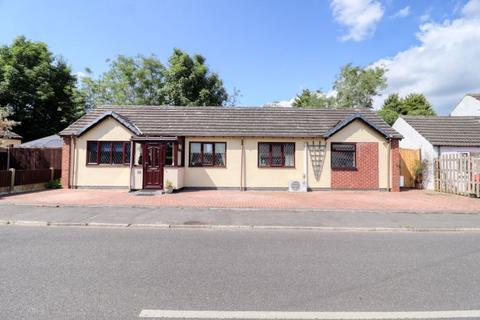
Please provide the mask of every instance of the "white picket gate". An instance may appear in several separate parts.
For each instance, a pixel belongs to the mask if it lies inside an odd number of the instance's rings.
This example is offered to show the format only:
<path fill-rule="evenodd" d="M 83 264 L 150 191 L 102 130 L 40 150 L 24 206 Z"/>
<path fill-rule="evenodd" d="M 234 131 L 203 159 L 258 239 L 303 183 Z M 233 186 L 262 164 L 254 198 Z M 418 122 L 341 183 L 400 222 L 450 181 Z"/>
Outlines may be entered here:
<path fill-rule="evenodd" d="M 462 154 L 446 154 L 435 160 L 435 190 L 441 192 L 456 194 L 460 195 L 480 197 L 480 158 Z"/>

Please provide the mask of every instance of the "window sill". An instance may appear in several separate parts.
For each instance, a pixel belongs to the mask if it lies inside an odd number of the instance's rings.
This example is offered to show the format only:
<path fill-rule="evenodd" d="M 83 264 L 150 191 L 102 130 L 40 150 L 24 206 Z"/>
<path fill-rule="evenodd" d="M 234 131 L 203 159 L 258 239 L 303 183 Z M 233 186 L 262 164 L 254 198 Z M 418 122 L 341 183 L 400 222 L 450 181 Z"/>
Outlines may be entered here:
<path fill-rule="evenodd" d="M 336 171 L 357 171 L 357 168 L 355 167 L 332 167 L 331 170 Z"/>
<path fill-rule="evenodd" d="M 296 167 L 294 166 L 282 166 L 284 167 L 280 166 L 257 166 L 258 169 L 296 169 Z"/>
<path fill-rule="evenodd" d="M 85 166 L 90 167 L 121 167 L 127 167 L 127 168 L 131 165 L 127 164 L 88 164 Z"/>
<path fill-rule="evenodd" d="M 187 167 L 192 168 L 201 168 L 206 169 L 204 168 L 213 169 L 225 169 L 228 167 L 226 166 L 190 166 L 190 165 Z"/>

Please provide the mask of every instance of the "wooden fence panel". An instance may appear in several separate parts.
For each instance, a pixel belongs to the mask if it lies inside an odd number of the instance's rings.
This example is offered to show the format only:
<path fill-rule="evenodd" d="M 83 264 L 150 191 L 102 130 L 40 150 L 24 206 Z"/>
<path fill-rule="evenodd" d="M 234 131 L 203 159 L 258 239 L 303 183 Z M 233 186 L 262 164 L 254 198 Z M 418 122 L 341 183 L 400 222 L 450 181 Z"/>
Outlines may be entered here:
<path fill-rule="evenodd" d="M 404 177 L 404 187 L 411 188 L 415 187 L 415 170 L 417 166 L 419 161 L 421 160 L 420 155 L 420 149 L 408 149 L 400 148 L 400 175 Z"/>
<path fill-rule="evenodd" d="M 44 183 L 50 181 L 51 177 L 51 170 L 49 169 L 44 169 L 42 170 L 16 170 L 15 173 L 15 184 L 16 186 L 21 185 Z"/>
<path fill-rule="evenodd" d="M 0 171 L 0 188 L 3 187 L 10 187 L 11 183 L 11 171 L 9 170 L 4 170 Z"/>
<path fill-rule="evenodd" d="M 61 169 L 61 162 L 62 152 L 61 148 L 10 148 L 10 150 L 4 149 L 0 149 L 0 170 L 7 170 L 8 151 L 10 154 L 10 167 L 19 170 L 36 170 L 47 169 L 51 167 L 55 169 Z"/>

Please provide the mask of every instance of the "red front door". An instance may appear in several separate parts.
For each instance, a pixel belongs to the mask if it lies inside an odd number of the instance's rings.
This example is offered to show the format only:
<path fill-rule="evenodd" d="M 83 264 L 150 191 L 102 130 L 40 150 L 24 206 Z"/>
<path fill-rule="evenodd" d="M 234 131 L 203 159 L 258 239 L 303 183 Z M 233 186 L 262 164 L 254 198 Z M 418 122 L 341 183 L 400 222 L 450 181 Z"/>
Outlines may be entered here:
<path fill-rule="evenodd" d="M 144 153 L 145 157 L 143 172 L 143 187 L 148 188 L 163 189 L 163 169 L 165 153 L 165 149 L 163 144 L 155 143 L 146 143 L 144 149 Z"/>

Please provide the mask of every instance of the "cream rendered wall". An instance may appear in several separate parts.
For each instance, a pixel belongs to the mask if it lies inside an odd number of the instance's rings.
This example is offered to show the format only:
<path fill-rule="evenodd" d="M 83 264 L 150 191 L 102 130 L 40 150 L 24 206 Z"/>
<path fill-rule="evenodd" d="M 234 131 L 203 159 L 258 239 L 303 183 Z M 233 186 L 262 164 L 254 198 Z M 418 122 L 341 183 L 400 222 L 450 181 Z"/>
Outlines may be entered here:
<path fill-rule="evenodd" d="M 185 140 L 185 156 L 184 179 L 184 183 L 185 187 L 205 187 L 228 188 L 240 188 L 241 158 L 241 138 L 213 137 L 187 137 Z M 189 162 L 190 142 L 226 142 L 226 167 L 190 167 Z"/>
<path fill-rule="evenodd" d="M 75 167 L 73 181 L 74 187 L 123 187 L 128 188 L 130 181 L 130 169 L 128 165 L 86 165 L 86 156 L 87 141 L 130 141 L 132 133 L 117 121 L 112 118 L 107 118 L 92 128 L 83 135 L 75 139 L 75 145 L 74 163 Z"/>
<path fill-rule="evenodd" d="M 184 187 L 184 167 L 165 166 L 164 168 L 163 185 L 165 188 L 167 181 L 167 180 L 171 182 L 173 186 L 174 189 L 180 189 Z"/>
<path fill-rule="evenodd" d="M 303 180 L 304 166 L 304 139 L 292 138 L 246 138 L 244 143 L 245 147 L 246 170 L 245 175 L 245 183 L 247 188 L 288 188 L 288 182 L 291 180 Z M 295 143 L 295 168 L 258 168 L 258 142 L 291 142 Z"/>
<path fill-rule="evenodd" d="M 360 120 L 356 120 L 348 125 L 328 139 L 327 148 L 326 167 L 327 165 L 330 171 L 330 142 L 377 142 L 379 150 L 378 155 L 379 181 L 379 188 L 383 189 L 390 188 L 392 176 L 390 171 L 391 155 L 389 156 L 390 150 L 388 141 L 383 136 Z"/>

